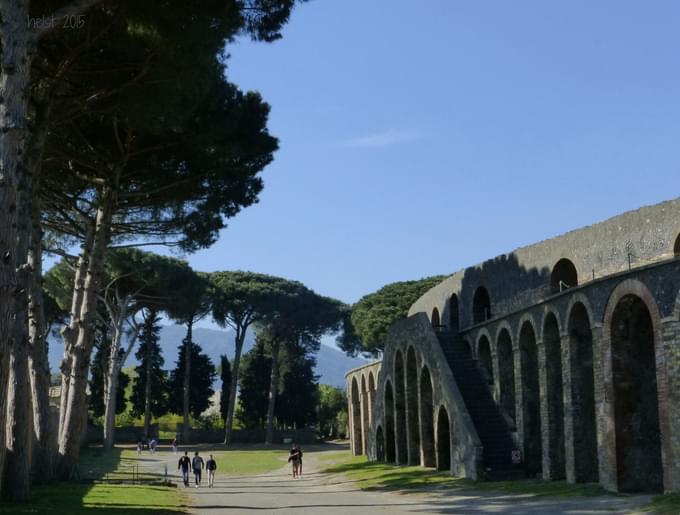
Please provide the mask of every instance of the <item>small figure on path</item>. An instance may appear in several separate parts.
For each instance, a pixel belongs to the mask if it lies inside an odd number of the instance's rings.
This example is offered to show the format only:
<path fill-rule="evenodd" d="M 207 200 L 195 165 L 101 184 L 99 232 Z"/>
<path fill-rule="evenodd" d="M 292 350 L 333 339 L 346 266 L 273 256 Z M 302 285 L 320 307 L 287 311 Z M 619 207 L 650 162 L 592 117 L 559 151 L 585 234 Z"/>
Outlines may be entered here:
<path fill-rule="evenodd" d="M 301 449 L 300 448 L 299 444 L 294 445 L 297 450 L 299 454 L 299 461 L 298 476 L 302 477 L 303 467 L 303 453 Z"/>
<path fill-rule="evenodd" d="M 288 462 L 292 464 L 292 470 L 293 478 L 297 478 L 300 462 L 300 451 L 296 447 L 294 443 L 288 456 Z"/>
<path fill-rule="evenodd" d="M 136 448 L 138 456 L 139 455 L 141 455 L 143 446 L 141 439 L 138 439 Z"/>
<path fill-rule="evenodd" d="M 155 454 L 156 450 L 157 442 L 154 437 L 153 439 L 151 439 L 149 447 L 150 449 L 151 454 Z"/>
<path fill-rule="evenodd" d="M 184 484 L 185 488 L 189 486 L 189 469 L 191 464 L 191 460 L 188 456 L 188 452 L 185 451 L 185 454 L 179 459 L 178 466 L 178 470 L 181 469 Z"/>
<path fill-rule="evenodd" d="M 177 454 L 178 450 L 177 446 L 178 442 L 177 443 L 177 438 L 174 438 L 172 444 L 173 453 L 176 454 Z"/>
<path fill-rule="evenodd" d="M 198 451 L 196 451 L 192 461 L 192 465 L 195 478 L 195 488 L 200 488 L 202 470 L 204 467 L 204 462 Z"/>
<path fill-rule="evenodd" d="M 209 459 L 206 462 L 205 466 L 208 473 L 209 484 L 209 488 L 213 488 L 214 482 L 214 477 L 217 466 L 216 462 L 213 458 L 213 455 L 210 455 Z"/>

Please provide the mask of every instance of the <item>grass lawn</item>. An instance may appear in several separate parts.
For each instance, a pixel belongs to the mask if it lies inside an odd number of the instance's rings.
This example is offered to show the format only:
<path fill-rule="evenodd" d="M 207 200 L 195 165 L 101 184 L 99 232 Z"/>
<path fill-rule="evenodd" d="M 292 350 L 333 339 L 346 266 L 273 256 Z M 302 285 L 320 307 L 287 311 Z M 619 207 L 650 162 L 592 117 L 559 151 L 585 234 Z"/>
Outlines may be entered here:
<path fill-rule="evenodd" d="M 137 461 L 136 451 L 127 449 L 115 449 L 110 451 L 94 448 L 82 450 L 79 470 L 84 482 L 72 482 L 41 486 L 37 486 L 32 489 L 32 500 L 27 503 L 15 503 L 3 502 L 0 512 L 4 515 L 25 514 L 64 514 L 73 515 L 99 513 L 107 515 L 120 515 L 132 513 L 136 515 L 170 515 L 186 513 L 186 503 L 182 493 L 177 488 L 157 485 L 115 484 L 100 482 L 105 477 L 115 481 L 119 479 L 124 480 L 132 478 L 130 472 Z M 142 473 L 142 478 L 159 479 Z"/>
<path fill-rule="evenodd" d="M 268 449 L 255 449 L 253 450 L 243 450 L 217 451 L 212 453 L 217 463 L 217 469 L 219 474 L 243 474 L 247 475 L 264 473 L 279 469 L 287 463 L 288 452 L 284 450 Z M 210 452 L 202 453 L 205 460 Z"/>
<path fill-rule="evenodd" d="M 477 482 L 454 477 L 442 472 L 417 466 L 406 467 L 367 461 L 365 456 L 350 457 L 348 453 L 332 453 L 338 455 L 331 458 L 336 463 L 323 470 L 328 473 L 341 473 L 356 481 L 359 488 L 366 489 L 404 490 L 430 488 L 453 488 L 471 490 L 478 490 L 501 491 L 514 494 L 529 494 L 537 496 L 563 496 L 561 497 L 607 495 L 607 492 L 598 485 L 592 484 L 583 484 L 575 485 L 560 481 L 523 480 L 517 481 L 485 482 Z M 341 454 L 346 454 L 343 461 Z"/>
<path fill-rule="evenodd" d="M 666 495 L 660 495 L 653 498 L 651 502 L 646 505 L 642 510 L 659 515 L 676 515 L 680 513 L 680 494 L 668 494 Z"/>

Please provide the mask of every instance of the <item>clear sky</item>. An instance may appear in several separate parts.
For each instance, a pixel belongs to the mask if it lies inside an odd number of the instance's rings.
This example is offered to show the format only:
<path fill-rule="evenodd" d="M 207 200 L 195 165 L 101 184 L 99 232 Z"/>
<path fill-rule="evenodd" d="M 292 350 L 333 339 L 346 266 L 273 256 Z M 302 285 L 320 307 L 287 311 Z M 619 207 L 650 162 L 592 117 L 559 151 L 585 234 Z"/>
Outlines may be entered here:
<path fill-rule="evenodd" d="M 279 42 L 269 44 L 240 41 L 230 46 L 229 79 L 245 89 L 258 90 L 272 106 L 269 128 L 280 140 L 280 149 L 263 176 L 266 185 L 259 204 L 237 215 L 216 245 L 187 258 L 198 270 L 245 269 L 299 279 L 318 292 L 350 303 L 390 282 L 452 272 L 494 256 L 644 205 L 680 196 L 680 1 L 606 1 L 360 0 L 314 0 L 297 7 Z"/>

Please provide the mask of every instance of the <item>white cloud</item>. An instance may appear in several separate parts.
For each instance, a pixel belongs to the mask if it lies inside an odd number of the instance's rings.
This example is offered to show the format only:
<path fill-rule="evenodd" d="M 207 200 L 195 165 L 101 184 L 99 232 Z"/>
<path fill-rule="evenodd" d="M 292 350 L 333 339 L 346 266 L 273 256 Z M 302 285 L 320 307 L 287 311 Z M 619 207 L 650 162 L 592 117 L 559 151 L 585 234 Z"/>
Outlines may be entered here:
<path fill-rule="evenodd" d="M 415 141 L 423 139 L 425 135 L 422 131 L 411 129 L 404 130 L 394 129 L 390 129 L 385 131 L 347 140 L 341 142 L 342 146 L 358 148 L 373 148 L 386 147 Z"/>

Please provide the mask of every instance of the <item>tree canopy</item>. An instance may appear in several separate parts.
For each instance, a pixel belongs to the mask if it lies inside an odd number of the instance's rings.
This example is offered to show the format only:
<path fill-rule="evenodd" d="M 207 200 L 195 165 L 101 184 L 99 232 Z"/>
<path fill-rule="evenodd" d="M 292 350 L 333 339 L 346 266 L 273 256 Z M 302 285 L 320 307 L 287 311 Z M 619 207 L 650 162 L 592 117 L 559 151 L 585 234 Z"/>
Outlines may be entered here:
<path fill-rule="evenodd" d="M 363 297 L 346 314 L 343 325 L 344 329 L 337 341 L 341 349 L 350 355 L 365 354 L 376 356 L 382 352 L 389 327 L 396 322 L 406 317 L 412 304 L 427 291 L 443 280 L 447 276 L 434 276 L 416 280 L 391 283 L 374 292 Z"/>

